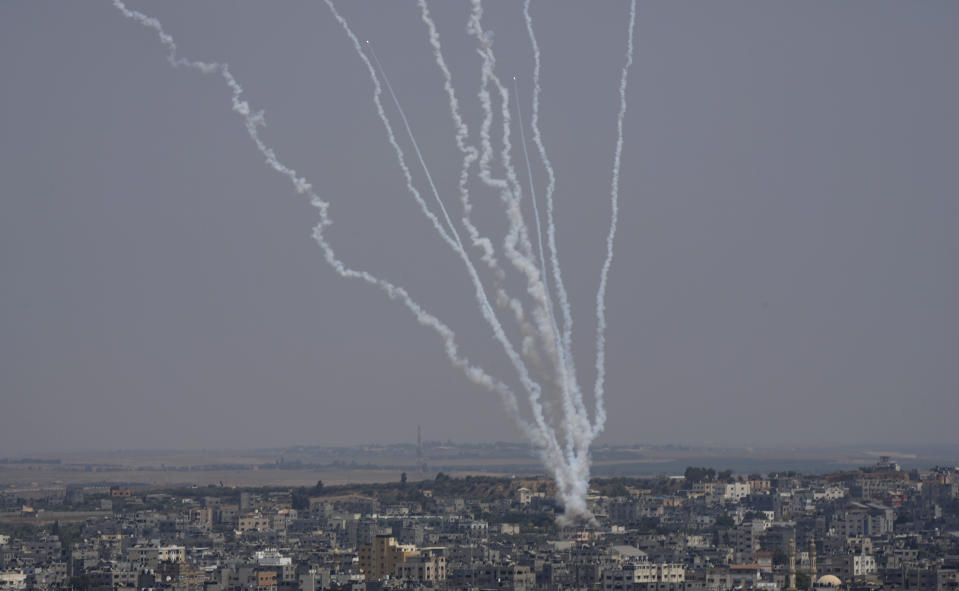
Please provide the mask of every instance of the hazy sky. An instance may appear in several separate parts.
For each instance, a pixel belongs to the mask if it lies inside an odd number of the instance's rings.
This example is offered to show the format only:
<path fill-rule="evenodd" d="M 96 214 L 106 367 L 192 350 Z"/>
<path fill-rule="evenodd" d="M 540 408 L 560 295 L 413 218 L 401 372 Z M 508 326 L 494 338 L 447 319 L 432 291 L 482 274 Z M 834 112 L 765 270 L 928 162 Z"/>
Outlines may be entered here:
<path fill-rule="evenodd" d="M 626 119 L 620 224 L 609 290 L 608 425 L 599 441 L 702 444 L 959 443 L 959 67 L 959 2 L 640 2 Z M 520 440 L 493 395 L 474 386 L 446 362 L 436 335 L 418 325 L 405 308 L 359 282 L 342 280 L 327 266 L 310 234 L 318 213 L 255 152 L 220 78 L 169 66 L 155 33 L 124 18 L 108 2 L 0 2 L 0 455 L 75 448 L 224 447 L 412 441 L 420 424 L 427 439 Z M 227 61 L 253 105 L 266 111 L 265 139 L 332 204 L 329 237 L 344 260 L 401 284 L 458 332 L 464 353 L 515 384 L 473 302 L 467 274 L 412 202 L 373 108 L 370 81 L 360 60 L 322 2 L 131 2 L 161 20 L 189 59 Z M 542 132 L 558 176 L 557 238 L 576 318 L 576 353 L 583 384 L 592 384 L 593 301 L 605 244 L 619 74 L 624 58 L 628 5 L 624 2 L 537 2 L 532 9 L 543 56 Z M 374 42 L 445 196 L 454 204 L 458 158 L 444 91 L 414 2 L 339 2 L 358 35 Z M 472 133 L 478 119 L 479 57 L 466 33 L 467 2 L 434 2 L 433 9 Z M 487 27 L 494 30 L 499 74 L 519 77 L 524 110 L 529 110 L 532 57 L 518 2 L 488 2 Z M 492 196 L 477 209 L 477 219 L 501 228 L 502 217 Z"/>

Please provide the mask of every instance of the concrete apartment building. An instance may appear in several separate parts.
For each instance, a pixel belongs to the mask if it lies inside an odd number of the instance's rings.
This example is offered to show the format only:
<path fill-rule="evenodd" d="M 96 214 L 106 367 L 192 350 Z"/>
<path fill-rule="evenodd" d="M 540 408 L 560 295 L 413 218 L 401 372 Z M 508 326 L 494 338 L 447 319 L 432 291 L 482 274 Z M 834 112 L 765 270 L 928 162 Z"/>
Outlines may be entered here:
<path fill-rule="evenodd" d="M 411 545 L 401 545 L 397 543 L 394 537 L 386 535 L 376 535 L 371 544 L 360 546 L 357 550 L 360 570 L 366 575 L 367 579 L 380 580 L 393 575 L 395 567 L 409 558 L 417 555 L 416 547 Z"/>

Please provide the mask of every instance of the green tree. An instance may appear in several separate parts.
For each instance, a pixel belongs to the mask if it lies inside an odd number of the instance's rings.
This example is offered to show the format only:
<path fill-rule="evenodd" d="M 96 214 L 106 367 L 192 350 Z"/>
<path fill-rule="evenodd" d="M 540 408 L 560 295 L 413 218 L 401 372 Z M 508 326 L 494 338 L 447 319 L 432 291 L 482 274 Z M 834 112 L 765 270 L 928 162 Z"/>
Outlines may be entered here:
<path fill-rule="evenodd" d="M 716 473 L 714 469 L 702 467 L 693 467 L 691 466 L 686 468 L 684 475 L 686 482 L 692 484 L 705 481 L 712 481 L 715 477 Z"/>
<path fill-rule="evenodd" d="M 307 493 L 307 489 L 299 489 L 292 492 L 291 497 L 291 502 L 292 508 L 298 511 L 306 511 L 309 507 L 309 496 Z"/>

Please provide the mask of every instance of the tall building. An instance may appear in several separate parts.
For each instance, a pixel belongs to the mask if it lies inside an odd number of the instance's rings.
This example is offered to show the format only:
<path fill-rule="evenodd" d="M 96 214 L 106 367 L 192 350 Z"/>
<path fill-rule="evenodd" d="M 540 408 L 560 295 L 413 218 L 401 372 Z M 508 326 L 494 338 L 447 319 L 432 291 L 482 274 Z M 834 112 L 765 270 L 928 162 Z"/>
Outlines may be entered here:
<path fill-rule="evenodd" d="M 414 545 L 399 545 L 392 536 L 384 535 L 376 535 L 373 539 L 371 544 L 361 546 L 358 550 L 359 566 L 368 579 L 379 580 L 393 574 L 396 564 L 404 562 L 409 558 L 418 555 Z"/>

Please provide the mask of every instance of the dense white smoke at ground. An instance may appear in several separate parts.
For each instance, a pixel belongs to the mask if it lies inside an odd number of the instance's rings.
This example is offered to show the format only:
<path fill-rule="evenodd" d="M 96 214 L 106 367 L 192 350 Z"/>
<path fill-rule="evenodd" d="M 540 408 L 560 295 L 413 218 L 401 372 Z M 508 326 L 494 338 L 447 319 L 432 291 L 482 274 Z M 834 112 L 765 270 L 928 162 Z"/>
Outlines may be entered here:
<path fill-rule="evenodd" d="M 440 236 L 463 263 L 472 284 L 479 311 L 513 367 L 525 395 L 525 402 L 505 383 L 461 355 L 452 329 L 416 303 L 405 289 L 369 273 L 349 267 L 339 259 L 323 233 L 330 224 L 330 204 L 315 192 L 312 184 L 284 164 L 258 134 L 265 118 L 243 99 L 243 89 L 224 63 L 195 62 L 178 56 L 175 42 L 156 19 L 126 7 L 122 0 L 113 0 L 114 6 L 129 18 L 157 32 L 172 65 L 222 77 L 232 93 L 232 109 L 241 116 L 250 137 L 271 168 L 289 179 L 298 193 L 307 194 L 321 215 L 313 233 L 329 264 L 343 277 L 363 280 L 403 303 L 422 324 L 440 335 L 448 359 L 472 381 L 499 395 L 508 414 L 532 444 L 556 482 L 558 499 L 566 510 L 558 519 L 563 524 L 594 521 L 587 503 L 591 443 L 604 427 L 606 416 L 604 400 L 605 358 L 605 298 L 618 214 L 618 192 L 628 74 L 632 61 L 636 0 L 631 0 L 626 41 L 626 56 L 619 87 L 620 103 L 610 196 L 612 215 L 596 299 L 596 379 L 594 384 L 592 418 L 576 375 L 572 349 L 572 314 L 557 254 L 554 199 L 557 183 L 539 125 L 541 55 L 534 32 L 529 0 L 524 1 L 523 15 L 534 58 L 530 129 L 536 152 L 547 175 L 545 216 L 540 215 L 516 83 L 513 95 L 497 74 L 491 32 L 484 29 L 482 0 L 472 0 L 466 32 L 475 39 L 482 64 L 477 97 L 483 113 L 474 139 L 461 113 L 452 74 L 444 57 L 439 33 L 425 0 L 416 0 L 449 101 L 457 148 L 463 153 L 458 186 L 461 223 L 469 240 L 464 243 L 416 140 L 413 129 L 370 42 L 362 43 L 331 0 L 324 0 L 370 75 L 374 106 L 401 169 L 407 191 Z M 471 219 L 471 178 L 500 196 L 507 229 L 502 241 L 502 265 L 493 239 L 482 232 Z M 416 186 L 405 155 L 381 100 L 385 84 L 439 211 L 438 216 Z M 515 110 L 529 186 L 527 196 L 513 164 L 512 143 Z M 525 286 L 525 294 L 511 295 L 504 287 L 511 275 Z M 525 199 L 532 200 L 535 238 L 524 217 Z M 515 325 L 515 344 L 499 315 L 504 313 Z M 473 262 L 474 255 L 486 265 L 487 281 Z M 501 133 L 494 138 L 497 119 Z M 501 146 L 497 155 L 494 141 Z"/>

